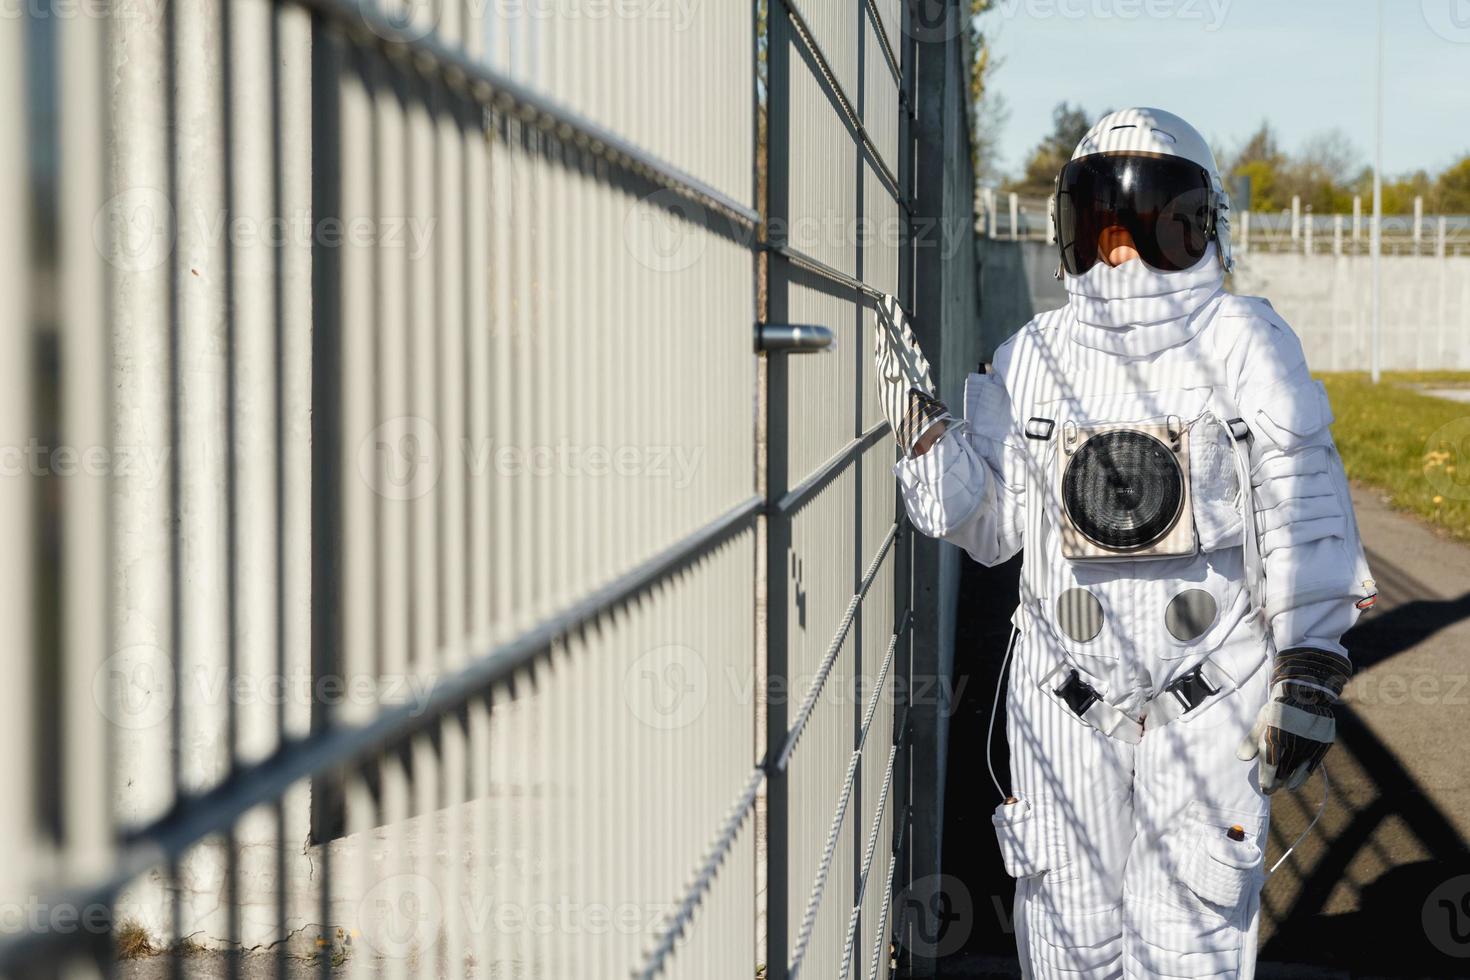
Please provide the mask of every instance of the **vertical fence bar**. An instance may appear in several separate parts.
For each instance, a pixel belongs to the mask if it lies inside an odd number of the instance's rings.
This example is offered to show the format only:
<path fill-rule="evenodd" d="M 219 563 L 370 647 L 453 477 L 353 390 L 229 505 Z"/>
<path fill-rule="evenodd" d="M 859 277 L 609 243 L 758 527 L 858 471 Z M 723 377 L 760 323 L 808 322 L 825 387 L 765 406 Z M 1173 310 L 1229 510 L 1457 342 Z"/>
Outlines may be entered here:
<path fill-rule="evenodd" d="M 773 247 L 784 245 L 791 218 L 791 89 L 793 33 L 788 10 L 783 0 L 767 0 L 767 225 Z M 791 527 L 788 514 L 769 511 L 766 521 L 766 689 L 768 698 L 765 740 L 768 759 L 784 745 L 789 733 L 789 633 Z M 768 980 L 787 980 L 791 949 L 790 920 L 791 806 L 788 770 L 779 768 L 767 771 L 766 967 Z M 785 354 L 766 355 L 766 499 L 779 501 L 789 488 L 789 365 Z M 779 251 L 770 251 L 767 266 L 767 322 L 778 324 L 789 323 L 789 263 Z M 772 693 L 778 689 L 788 694 L 779 699 Z"/>
<path fill-rule="evenodd" d="M 110 447 L 111 345 L 108 299 L 108 268 L 94 234 L 94 223 L 104 207 L 107 184 L 105 70 L 106 17 L 57 18 L 59 103 L 57 220 L 59 233 L 56 290 L 63 444 L 78 448 L 84 459 Z M 95 692 L 113 641 L 109 597 L 112 552 L 109 522 L 109 476 L 84 468 L 64 476 L 63 499 L 61 682 L 56 714 L 60 725 L 60 832 L 66 873 L 82 880 L 102 874 L 111 856 L 113 838 L 111 740 Z M 98 931 L 89 909 L 76 909 L 82 927 L 80 947 L 96 957 L 95 964 L 76 968 L 69 976 L 107 975 L 112 954 L 110 936 Z M 26 651 L 25 622 L 21 618 L 15 650 Z M 22 745 L 7 745 L 7 753 L 26 759 Z M 12 186 L 1 163 L 0 184 Z M 0 837 L 19 844 L 20 837 Z"/>
<path fill-rule="evenodd" d="M 22 543 L 15 558 L 0 565 L 0 611 L 13 652 L 5 684 L 0 684 L 0 739 L 7 748 L 0 755 L 0 779 L 13 790 L 0 797 L 0 838 L 12 843 L 6 860 L 0 862 L 0 901 L 20 909 L 32 886 L 33 862 L 37 854 L 35 808 L 37 803 L 36 744 L 32 711 L 36 661 L 33 589 L 38 567 L 31 546 L 34 523 L 33 479 L 24 476 L 0 479 L 0 532 L 6 541 Z M 31 414 L 36 274 L 28 219 L 38 190 L 27 170 L 33 140 L 26 86 L 28 20 L 22 16 L 0 19 L 0 118 L 19 122 L 10 138 L 0 143 L 0 206 L 13 219 L 0 224 L 0 291 L 9 298 L 10 314 L 0 320 L 0 446 L 24 447 L 33 433 Z"/>

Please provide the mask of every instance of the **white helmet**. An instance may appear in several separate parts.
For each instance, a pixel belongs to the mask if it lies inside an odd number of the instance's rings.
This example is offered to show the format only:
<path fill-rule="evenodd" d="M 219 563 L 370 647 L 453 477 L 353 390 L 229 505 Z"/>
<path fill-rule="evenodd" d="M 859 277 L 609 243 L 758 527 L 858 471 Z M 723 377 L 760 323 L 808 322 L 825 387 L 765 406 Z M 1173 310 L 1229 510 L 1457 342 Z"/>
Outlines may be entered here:
<path fill-rule="evenodd" d="M 1177 115 L 1153 108 L 1130 108 L 1107 114 L 1086 133 L 1057 179 L 1049 210 L 1064 269 L 1072 275 L 1082 275 L 1098 261 L 1097 235 L 1108 226 L 1126 227 L 1145 263 L 1163 272 L 1179 271 L 1197 264 L 1211 239 L 1216 242 L 1218 259 L 1227 273 L 1233 268 L 1229 234 L 1229 201 L 1212 150 L 1200 133 Z"/>

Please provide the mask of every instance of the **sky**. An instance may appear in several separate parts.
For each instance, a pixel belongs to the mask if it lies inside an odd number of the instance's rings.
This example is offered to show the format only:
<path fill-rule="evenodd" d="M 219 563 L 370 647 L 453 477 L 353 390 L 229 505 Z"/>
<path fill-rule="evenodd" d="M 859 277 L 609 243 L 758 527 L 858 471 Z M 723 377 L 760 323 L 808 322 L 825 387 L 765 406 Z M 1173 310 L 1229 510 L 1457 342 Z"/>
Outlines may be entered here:
<path fill-rule="evenodd" d="M 1233 151 L 1266 119 L 1289 152 L 1313 135 L 1336 127 L 1346 133 L 1365 167 L 1373 160 L 1377 17 L 1375 0 L 992 0 L 992 9 L 978 21 L 1000 63 L 990 83 L 1004 98 L 1010 114 L 1001 128 L 999 169 L 1018 175 L 1032 147 L 1051 129 L 1051 110 L 1060 101 L 1080 102 L 1093 119 L 1106 109 L 1140 105 L 1167 109 L 1189 120 L 1217 147 Z M 1423 168 L 1433 174 L 1470 152 L 1470 0 L 1384 0 L 1384 173 L 1390 176 Z"/>

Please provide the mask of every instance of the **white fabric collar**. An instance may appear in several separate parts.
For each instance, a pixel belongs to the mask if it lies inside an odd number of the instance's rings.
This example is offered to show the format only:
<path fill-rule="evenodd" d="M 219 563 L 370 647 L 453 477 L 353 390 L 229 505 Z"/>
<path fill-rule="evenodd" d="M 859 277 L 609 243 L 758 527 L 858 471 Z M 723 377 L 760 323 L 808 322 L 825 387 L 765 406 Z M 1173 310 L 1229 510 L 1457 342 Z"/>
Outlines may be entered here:
<path fill-rule="evenodd" d="M 1210 300 L 1222 292 L 1224 275 L 1214 245 L 1211 241 L 1204 256 L 1193 268 L 1169 274 L 1153 269 L 1140 260 L 1112 267 L 1100 262 L 1082 276 L 1065 276 L 1065 284 L 1074 316 L 1073 339 L 1083 346 L 1123 356 L 1146 356 L 1187 341 L 1201 328 L 1208 318 L 1197 315 Z"/>

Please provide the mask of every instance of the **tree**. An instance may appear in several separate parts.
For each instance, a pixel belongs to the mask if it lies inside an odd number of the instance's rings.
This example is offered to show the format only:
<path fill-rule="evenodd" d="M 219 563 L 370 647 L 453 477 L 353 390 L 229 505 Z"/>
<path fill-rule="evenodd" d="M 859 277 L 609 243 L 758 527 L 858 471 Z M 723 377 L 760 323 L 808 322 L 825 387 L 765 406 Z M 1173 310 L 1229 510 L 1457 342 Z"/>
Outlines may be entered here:
<path fill-rule="evenodd" d="M 1052 116 L 1053 130 L 1041 140 L 1028 158 L 1022 179 L 1007 184 L 1004 189 L 1028 196 L 1051 196 L 1055 179 L 1091 126 L 1091 118 L 1081 105 L 1074 106 L 1064 100 L 1054 108 Z"/>
<path fill-rule="evenodd" d="M 1255 133 L 1248 139 L 1228 165 L 1222 160 L 1218 161 L 1231 177 L 1248 179 L 1250 187 L 1249 200 L 1233 202 L 1232 206 L 1239 210 L 1272 211 L 1290 204 L 1290 193 L 1286 191 L 1284 203 L 1280 178 L 1288 160 L 1279 147 L 1277 138 L 1267 122 L 1263 121 Z"/>
<path fill-rule="evenodd" d="M 1435 183 L 1433 191 L 1434 211 L 1439 214 L 1470 214 L 1470 152 L 1457 162 L 1441 173 Z"/>
<path fill-rule="evenodd" d="M 1350 210 L 1352 201 L 1352 180 L 1358 165 L 1359 156 L 1349 137 L 1340 130 L 1331 130 L 1314 135 L 1306 141 L 1301 152 L 1285 169 L 1284 190 L 1288 206 L 1291 194 L 1299 196 L 1303 205 L 1318 213 L 1338 213 Z"/>
<path fill-rule="evenodd" d="M 1009 114 L 1003 95 L 991 89 L 991 77 L 999 65 L 980 26 L 979 17 L 990 8 L 990 0 L 970 0 L 969 36 L 971 61 L 970 82 L 971 161 L 977 187 L 991 183 L 996 179 L 999 154 L 999 134 Z"/>

